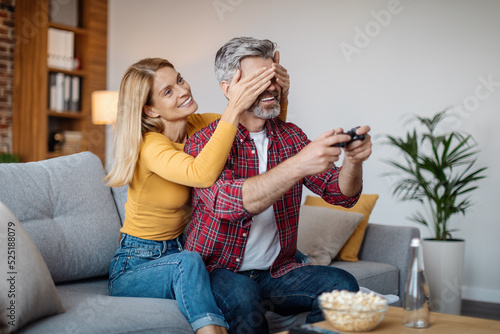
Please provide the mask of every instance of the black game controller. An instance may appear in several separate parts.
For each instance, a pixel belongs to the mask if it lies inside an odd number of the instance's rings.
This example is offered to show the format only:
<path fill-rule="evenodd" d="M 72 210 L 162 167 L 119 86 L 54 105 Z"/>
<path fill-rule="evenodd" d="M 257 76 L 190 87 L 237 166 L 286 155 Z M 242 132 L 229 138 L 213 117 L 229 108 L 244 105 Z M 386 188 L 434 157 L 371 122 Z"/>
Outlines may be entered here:
<path fill-rule="evenodd" d="M 356 140 L 363 140 L 365 139 L 365 135 L 358 135 L 357 136 L 356 131 L 359 127 L 360 126 L 353 128 L 350 130 L 341 134 L 345 134 L 351 136 L 351 139 L 347 142 L 339 143 L 332 145 L 335 147 L 345 147 L 351 143 Z"/>

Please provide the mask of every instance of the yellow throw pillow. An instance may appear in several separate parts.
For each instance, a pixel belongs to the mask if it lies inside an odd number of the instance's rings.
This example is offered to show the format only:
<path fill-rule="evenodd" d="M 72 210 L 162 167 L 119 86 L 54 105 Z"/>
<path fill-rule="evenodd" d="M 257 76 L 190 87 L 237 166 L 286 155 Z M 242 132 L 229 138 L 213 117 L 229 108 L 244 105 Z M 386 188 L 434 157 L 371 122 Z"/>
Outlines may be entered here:
<path fill-rule="evenodd" d="M 353 233 L 341 249 L 336 258 L 338 260 L 353 262 L 359 261 L 358 255 L 368 223 L 370 215 L 379 196 L 378 194 L 362 194 L 356 204 L 351 208 L 346 208 L 336 205 L 329 204 L 320 197 L 307 195 L 305 200 L 304 205 L 328 207 L 339 210 L 346 211 L 356 212 L 364 214 L 364 218 L 358 225 Z"/>

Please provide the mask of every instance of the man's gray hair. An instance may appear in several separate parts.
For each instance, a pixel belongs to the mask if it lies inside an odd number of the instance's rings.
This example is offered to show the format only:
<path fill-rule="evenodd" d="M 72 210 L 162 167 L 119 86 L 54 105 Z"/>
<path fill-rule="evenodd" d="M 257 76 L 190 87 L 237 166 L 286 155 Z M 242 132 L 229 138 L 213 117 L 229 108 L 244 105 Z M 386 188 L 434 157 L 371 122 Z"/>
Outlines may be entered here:
<path fill-rule="evenodd" d="M 274 51 L 276 47 L 276 43 L 266 39 L 265 40 L 261 40 L 250 37 L 238 37 L 232 39 L 219 49 L 216 55 L 214 69 L 215 67 L 215 72 L 219 85 L 222 81 L 226 81 L 230 83 L 237 70 L 240 66 L 240 62 L 243 58 L 253 56 L 259 56 L 263 58 L 270 58 L 274 59 Z"/>

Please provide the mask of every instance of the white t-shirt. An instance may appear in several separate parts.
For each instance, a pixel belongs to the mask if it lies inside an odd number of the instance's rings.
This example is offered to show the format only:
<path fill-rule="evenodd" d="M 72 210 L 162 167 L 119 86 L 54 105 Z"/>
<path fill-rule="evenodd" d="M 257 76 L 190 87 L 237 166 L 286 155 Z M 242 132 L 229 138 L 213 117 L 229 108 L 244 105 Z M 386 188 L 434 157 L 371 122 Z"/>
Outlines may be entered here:
<path fill-rule="evenodd" d="M 278 230 L 275 222 L 273 206 L 271 206 L 260 214 L 254 216 L 250 230 L 240 271 L 253 270 L 264 270 L 270 268 L 280 251 L 280 246 Z M 268 139 L 265 130 L 257 133 L 250 133 L 250 137 L 254 140 L 259 161 L 259 174 L 264 174 L 267 170 L 267 165 Z"/>

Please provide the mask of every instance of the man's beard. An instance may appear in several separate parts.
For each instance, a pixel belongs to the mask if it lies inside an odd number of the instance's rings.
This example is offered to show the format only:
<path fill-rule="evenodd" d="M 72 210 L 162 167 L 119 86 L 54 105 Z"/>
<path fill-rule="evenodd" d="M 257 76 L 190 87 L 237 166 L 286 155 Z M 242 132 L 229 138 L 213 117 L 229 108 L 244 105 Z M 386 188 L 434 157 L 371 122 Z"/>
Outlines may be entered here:
<path fill-rule="evenodd" d="M 263 119 L 272 119 L 277 117 L 280 113 L 279 97 L 278 94 L 265 94 L 265 93 L 260 96 L 259 97 L 249 110 L 251 112 L 257 117 Z M 269 97 L 273 95 L 276 99 L 276 103 L 274 105 L 267 107 L 263 107 L 265 108 L 260 107 L 259 102 L 264 98 Z"/>

